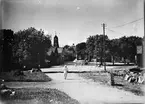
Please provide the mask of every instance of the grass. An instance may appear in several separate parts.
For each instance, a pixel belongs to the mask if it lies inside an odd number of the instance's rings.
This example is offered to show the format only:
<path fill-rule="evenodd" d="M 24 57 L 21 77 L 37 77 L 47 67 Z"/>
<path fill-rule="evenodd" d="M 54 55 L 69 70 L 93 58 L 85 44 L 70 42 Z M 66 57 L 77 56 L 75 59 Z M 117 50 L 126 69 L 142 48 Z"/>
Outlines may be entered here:
<path fill-rule="evenodd" d="M 15 74 L 14 76 L 15 71 L 10 71 L 12 72 L 2 72 L 0 75 L 0 79 L 4 79 L 4 80 L 9 82 L 10 81 L 16 81 L 31 82 L 44 82 L 51 81 L 51 77 L 50 79 L 47 75 L 44 74 L 46 73 L 40 72 L 32 72 L 32 73 L 28 71 L 26 71 L 25 70 L 24 75 L 15 76 Z"/>
<path fill-rule="evenodd" d="M 144 84 L 130 83 L 129 82 L 124 80 L 122 76 L 115 76 L 114 80 L 116 84 L 116 86 L 114 87 L 121 89 L 126 90 L 124 91 L 129 91 L 135 94 L 135 95 L 144 96 L 144 93 L 142 89 L 143 85 Z M 119 85 L 119 86 L 118 87 L 118 85 Z M 121 86 L 120 87 L 120 85 L 121 85 Z"/>
<path fill-rule="evenodd" d="M 56 89 L 50 89 L 34 88 L 20 88 L 16 89 L 12 89 L 16 91 L 15 95 L 11 97 L 3 98 L 1 98 L 1 101 L 7 104 L 79 104 L 79 102 L 73 99 L 63 92 L 60 91 Z"/>
<path fill-rule="evenodd" d="M 123 90 L 131 92 L 136 95 L 140 96 L 144 96 L 144 93 L 142 89 L 143 85 L 143 84 L 130 83 L 126 81 L 123 79 L 125 77 L 121 76 L 116 76 L 115 75 L 114 80 L 115 83 L 113 87 Z M 105 72 L 101 73 L 95 73 L 91 72 L 93 73 L 83 73 L 79 74 L 80 76 L 86 79 L 90 79 L 94 81 L 95 82 L 105 85 L 110 86 L 110 77 L 108 73 L 103 73 Z"/>

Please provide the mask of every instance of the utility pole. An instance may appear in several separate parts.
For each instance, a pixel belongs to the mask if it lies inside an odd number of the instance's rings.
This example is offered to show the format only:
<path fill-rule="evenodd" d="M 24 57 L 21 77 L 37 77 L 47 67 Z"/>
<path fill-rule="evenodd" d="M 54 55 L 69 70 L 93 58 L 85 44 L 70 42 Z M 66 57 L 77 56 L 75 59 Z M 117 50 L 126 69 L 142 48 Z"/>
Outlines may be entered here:
<path fill-rule="evenodd" d="M 106 59 L 105 54 L 105 30 L 106 24 L 104 23 L 102 24 L 103 28 L 103 53 L 104 65 L 104 71 L 106 71 L 106 64 L 105 57 Z"/>

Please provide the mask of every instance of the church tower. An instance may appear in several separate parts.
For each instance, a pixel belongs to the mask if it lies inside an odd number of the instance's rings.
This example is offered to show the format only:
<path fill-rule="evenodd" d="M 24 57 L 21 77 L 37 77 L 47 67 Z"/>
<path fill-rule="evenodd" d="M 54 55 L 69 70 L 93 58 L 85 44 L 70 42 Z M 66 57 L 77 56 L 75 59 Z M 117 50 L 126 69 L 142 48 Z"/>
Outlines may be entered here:
<path fill-rule="evenodd" d="M 54 37 L 54 45 L 53 46 L 57 48 L 59 48 L 58 38 L 56 34 Z"/>

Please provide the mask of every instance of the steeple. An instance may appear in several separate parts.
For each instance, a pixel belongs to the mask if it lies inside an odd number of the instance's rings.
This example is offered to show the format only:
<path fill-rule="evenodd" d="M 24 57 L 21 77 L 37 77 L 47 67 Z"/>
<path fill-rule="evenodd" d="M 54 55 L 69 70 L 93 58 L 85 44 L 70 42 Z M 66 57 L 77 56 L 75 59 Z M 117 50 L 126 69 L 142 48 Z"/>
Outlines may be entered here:
<path fill-rule="evenodd" d="M 59 47 L 58 38 L 56 34 L 54 37 L 54 45 L 53 46 L 57 48 Z"/>

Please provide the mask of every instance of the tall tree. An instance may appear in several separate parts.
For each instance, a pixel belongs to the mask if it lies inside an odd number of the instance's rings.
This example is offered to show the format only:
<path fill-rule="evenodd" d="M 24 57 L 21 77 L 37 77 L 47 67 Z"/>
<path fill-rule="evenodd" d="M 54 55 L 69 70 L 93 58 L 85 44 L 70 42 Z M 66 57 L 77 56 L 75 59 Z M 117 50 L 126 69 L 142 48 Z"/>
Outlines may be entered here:
<path fill-rule="evenodd" d="M 111 55 L 113 65 L 114 65 L 115 59 L 115 57 L 118 57 L 119 53 L 118 55 L 119 49 L 119 39 L 113 39 L 111 40 L 110 41 L 108 46 L 109 50 L 109 54 Z"/>
<path fill-rule="evenodd" d="M 129 56 L 128 54 L 128 59 L 133 62 L 135 62 L 135 55 L 137 55 L 137 49 L 136 49 L 138 45 L 142 45 L 142 38 L 134 36 L 129 36 L 131 37 L 127 37 L 128 41 L 128 52 Z"/>
<path fill-rule="evenodd" d="M 93 53 L 97 53 L 97 57 L 99 57 L 100 61 L 100 65 L 104 64 L 103 63 L 103 59 L 105 62 L 105 60 L 107 56 L 106 56 L 108 49 L 108 42 L 109 40 L 107 35 L 96 35 L 95 38 L 95 44 L 94 42 L 95 46 L 95 51 L 94 49 L 95 52 Z"/>
<path fill-rule="evenodd" d="M 67 61 L 72 61 L 76 58 L 76 54 L 75 47 L 73 46 L 65 45 L 63 48 L 63 52 L 62 53 L 64 56 L 64 60 Z"/>
<path fill-rule="evenodd" d="M 51 47 L 51 42 L 50 37 L 49 35 L 45 36 L 43 31 L 41 30 L 39 30 L 39 31 L 32 27 L 31 27 L 27 29 L 22 31 L 17 31 L 19 32 L 15 33 L 15 44 L 13 49 L 14 55 L 16 57 L 14 57 L 17 61 L 18 62 L 22 65 L 26 65 L 28 66 L 30 65 L 32 67 L 36 67 L 38 64 L 43 65 L 44 63 L 47 50 Z"/>
<path fill-rule="evenodd" d="M 127 37 L 125 36 L 123 37 L 122 37 L 118 39 L 119 43 L 119 47 L 118 51 L 119 49 L 118 53 L 120 57 L 123 57 L 124 61 L 125 64 L 127 59 L 128 60 L 129 60 L 133 62 L 135 61 L 135 55 L 137 55 L 136 50 L 137 45 L 141 45 L 142 41 L 142 38 L 134 36 Z"/>
<path fill-rule="evenodd" d="M 91 36 L 87 38 L 86 45 L 86 51 L 88 59 L 88 61 L 91 61 L 92 57 L 93 59 L 94 54 L 95 44 L 94 46 L 95 40 L 94 36 Z"/>
<path fill-rule="evenodd" d="M 0 44 L 1 42 L 0 46 L 1 44 L 0 49 L 1 47 L 0 51 L 1 49 L 1 57 L 2 55 L 1 59 L 2 63 L 1 62 L 2 66 L 1 66 L 4 72 L 5 71 L 9 71 L 10 69 L 10 67 L 12 63 L 11 64 L 12 58 L 12 50 L 13 44 L 14 36 L 13 32 L 14 33 L 12 30 L 8 30 L 5 29 L 1 30 L 0 34 L 1 32 L 1 37 L 0 42 L 1 40 Z"/>
<path fill-rule="evenodd" d="M 86 43 L 84 42 L 80 43 L 79 42 L 76 46 L 76 48 L 77 58 L 84 59 L 86 58 Z"/>

